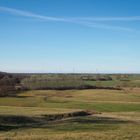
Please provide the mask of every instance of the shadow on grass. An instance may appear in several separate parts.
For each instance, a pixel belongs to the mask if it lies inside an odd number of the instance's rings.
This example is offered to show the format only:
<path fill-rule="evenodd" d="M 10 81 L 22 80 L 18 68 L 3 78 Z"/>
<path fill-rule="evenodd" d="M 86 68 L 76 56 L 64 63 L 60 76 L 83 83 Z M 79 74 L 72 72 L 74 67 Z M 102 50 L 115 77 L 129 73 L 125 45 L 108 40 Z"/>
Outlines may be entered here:
<path fill-rule="evenodd" d="M 55 119 L 49 118 L 48 116 L 34 117 L 21 116 L 5 115 L 0 115 L 0 131 L 8 131 L 21 128 L 47 128 L 51 130 L 60 131 L 79 131 L 100 130 L 98 131 L 106 130 L 117 129 L 117 125 L 115 124 L 125 124 L 130 122 L 128 121 L 118 120 L 113 118 L 103 117 L 97 117 L 89 116 L 66 118 L 65 119 L 61 118 L 54 117 Z"/>
<path fill-rule="evenodd" d="M 80 118 L 82 117 L 75 119 L 71 120 L 71 122 L 75 122 L 85 124 L 93 124 L 91 123 L 98 124 L 118 124 L 127 123 L 131 121 L 120 120 L 122 119 L 117 119 L 109 117 L 99 117 L 93 116 L 95 117 L 92 116 L 90 117 Z"/>

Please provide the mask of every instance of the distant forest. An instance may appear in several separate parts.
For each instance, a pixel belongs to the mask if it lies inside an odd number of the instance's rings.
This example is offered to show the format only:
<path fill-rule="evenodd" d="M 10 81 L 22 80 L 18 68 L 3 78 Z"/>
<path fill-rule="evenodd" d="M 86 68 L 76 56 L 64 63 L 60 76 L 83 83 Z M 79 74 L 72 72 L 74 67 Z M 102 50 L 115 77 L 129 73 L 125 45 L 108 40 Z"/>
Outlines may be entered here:
<path fill-rule="evenodd" d="M 0 96 L 14 96 L 21 91 L 26 90 L 40 90 L 49 89 L 58 90 L 77 89 L 97 89 L 95 88 L 104 89 L 121 89 L 121 88 L 129 86 L 130 87 L 135 87 L 140 86 L 140 82 L 138 82 L 140 79 L 140 75 L 136 74 L 14 74 L 16 73 L 12 74 L 3 72 L 0 72 Z"/>

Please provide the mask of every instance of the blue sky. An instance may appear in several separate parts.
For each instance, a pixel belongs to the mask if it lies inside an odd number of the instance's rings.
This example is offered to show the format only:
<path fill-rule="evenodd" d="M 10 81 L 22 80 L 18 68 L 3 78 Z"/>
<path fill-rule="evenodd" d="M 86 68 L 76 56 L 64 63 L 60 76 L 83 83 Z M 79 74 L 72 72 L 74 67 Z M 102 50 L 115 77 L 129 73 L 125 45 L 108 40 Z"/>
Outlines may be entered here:
<path fill-rule="evenodd" d="M 121 73 L 140 73 L 140 1 L 138 0 L 0 0 L 0 71 L 15 72 L 76 72 Z"/>

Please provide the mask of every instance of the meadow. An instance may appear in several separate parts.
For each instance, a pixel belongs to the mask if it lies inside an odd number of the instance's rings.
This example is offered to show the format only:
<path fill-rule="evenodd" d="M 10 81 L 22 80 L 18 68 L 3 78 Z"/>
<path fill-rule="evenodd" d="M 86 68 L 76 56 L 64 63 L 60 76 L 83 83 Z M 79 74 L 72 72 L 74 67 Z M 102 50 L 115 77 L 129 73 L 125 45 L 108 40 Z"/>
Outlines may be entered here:
<path fill-rule="evenodd" d="M 137 86 L 137 88 L 125 88 L 122 90 L 93 89 L 79 90 L 30 90 L 21 92 L 15 96 L 11 97 L 0 97 L 0 139 L 3 140 L 67 140 L 139 140 L 140 136 L 140 94 L 140 90 Z M 75 116 L 73 115 L 77 112 L 90 112 L 90 114 L 84 114 L 80 113 Z"/>

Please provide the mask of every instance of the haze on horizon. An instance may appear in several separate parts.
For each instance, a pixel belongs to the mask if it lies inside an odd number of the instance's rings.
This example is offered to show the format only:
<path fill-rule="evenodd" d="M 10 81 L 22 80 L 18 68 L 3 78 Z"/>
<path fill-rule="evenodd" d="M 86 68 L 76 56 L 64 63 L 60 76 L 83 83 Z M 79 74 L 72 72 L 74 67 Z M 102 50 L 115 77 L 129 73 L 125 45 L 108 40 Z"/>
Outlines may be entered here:
<path fill-rule="evenodd" d="M 41 0 L 37 1 L 31 0 L 26 0 L 22 1 L 16 0 L 13 1 L 9 0 L 1 0 L 0 3 L 0 71 L 13 72 L 35 72 L 39 73 L 56 72 L 66 72 L 107 73 L 140 73 L 140 62 L 139 64 L 140 56 L 140 0 L 129 0 L 125 1 L 119 0 L 77 0 Z"/>

